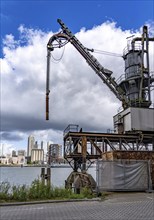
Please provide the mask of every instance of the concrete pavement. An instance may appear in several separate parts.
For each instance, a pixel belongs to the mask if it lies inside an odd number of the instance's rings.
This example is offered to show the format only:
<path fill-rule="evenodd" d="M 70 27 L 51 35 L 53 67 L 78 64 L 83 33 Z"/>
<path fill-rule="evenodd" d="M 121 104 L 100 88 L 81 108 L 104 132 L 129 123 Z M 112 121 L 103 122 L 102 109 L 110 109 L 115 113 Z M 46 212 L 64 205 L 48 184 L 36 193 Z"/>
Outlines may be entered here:
<path fill-rule="evenodd" d="M 18 206 L 20 205 L 14 206 L 6 206 L 0 207 L 0 219 L 3 220 L 63 220 L 154 220 L 154 193 L 114 193 L 109 196 L 105 201 L 87 201 L 69 202 L 51 203 L 47 203 L 26 205 Z"/>

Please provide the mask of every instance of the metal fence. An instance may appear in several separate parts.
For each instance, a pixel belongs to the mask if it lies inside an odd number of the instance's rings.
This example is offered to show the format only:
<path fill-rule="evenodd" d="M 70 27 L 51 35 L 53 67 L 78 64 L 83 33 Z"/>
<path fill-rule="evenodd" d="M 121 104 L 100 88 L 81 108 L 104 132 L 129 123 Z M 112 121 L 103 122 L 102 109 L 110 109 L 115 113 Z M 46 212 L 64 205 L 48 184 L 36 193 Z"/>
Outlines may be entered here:
<path fill-rule="evenodd" d="M 152 190 L 152 185 L 150 167 L 150 161 L 138 161 L 130 160 L 110 161 L 98 160 L 97 162 L 96 177 L 97 187 L 97 191 L 98 193 L 104 191 L 143 191 Z"/>

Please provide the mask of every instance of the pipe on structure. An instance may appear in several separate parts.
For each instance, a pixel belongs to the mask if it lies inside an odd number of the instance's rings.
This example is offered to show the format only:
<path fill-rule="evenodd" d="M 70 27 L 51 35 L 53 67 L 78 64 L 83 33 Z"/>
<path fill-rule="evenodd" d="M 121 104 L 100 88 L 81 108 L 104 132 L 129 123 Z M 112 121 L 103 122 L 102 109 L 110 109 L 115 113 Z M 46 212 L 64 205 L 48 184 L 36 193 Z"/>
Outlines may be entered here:
<path fill-rule="evenodd" d="M 48 49 L 47 54 L 47 71 L 46 86 L 46 120 L 49 120 L 49 95 L 50 91 L 49 87 L 50 81 L 50 52 Z"/>
<path fill-rule="evenodd" d="M 65 44 L 67 44 L 70 38 L 66 35 L 60 32 L 60 33 L 54 35 L 50 38 L 48 43 L 47 46 L 47 65 L 46 82 L 46 120 L 49 120 L 49 101 L 50 85 L 50 64 L 51 52 L 52 50 L 53 52 L 54 48 L 59 48 L 65 46 Z M 57 43 L 53 44 L 54 40 Z"/>

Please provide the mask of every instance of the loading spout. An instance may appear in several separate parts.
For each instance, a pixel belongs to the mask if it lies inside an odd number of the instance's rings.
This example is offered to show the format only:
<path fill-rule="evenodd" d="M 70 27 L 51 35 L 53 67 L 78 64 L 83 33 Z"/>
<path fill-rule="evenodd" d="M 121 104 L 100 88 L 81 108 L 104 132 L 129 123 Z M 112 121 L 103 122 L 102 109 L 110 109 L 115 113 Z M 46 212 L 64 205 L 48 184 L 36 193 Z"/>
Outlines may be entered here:
<path fill-rule="evenodd" d="M 49 120 L 49 94 L 46 94 L 46 120 Z"/>
<path fill-rule="evenodd" d="M 49 120 L 49 100 L 50 86 L 49 88 L 50 82 L 50 52 L 51 51 L 47 50 L 47 67 L 46 82 L 46 120 Z"/>
<path fill-rule="evenodd" d="M 50 62 L 51 52 L 56 48 L 60 48 L 64 46 L 69 42 L 70 38 L 71 37 L 69 37 L 64 33 L 60 32 L 52 36 L 49 40 L 47 44 L 47 65 L 46 82 L 46 120 L 49 120 L 49 101 L 50 85 Z"/>

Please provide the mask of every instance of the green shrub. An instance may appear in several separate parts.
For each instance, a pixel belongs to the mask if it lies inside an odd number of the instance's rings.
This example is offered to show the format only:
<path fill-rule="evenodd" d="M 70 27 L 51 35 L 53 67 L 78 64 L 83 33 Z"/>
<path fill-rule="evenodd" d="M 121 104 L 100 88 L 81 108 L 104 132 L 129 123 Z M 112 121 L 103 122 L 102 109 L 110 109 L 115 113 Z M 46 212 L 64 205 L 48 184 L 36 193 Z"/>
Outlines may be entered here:
<path fill-rule="evenodd" d="M 82 194 L 84 198 L 92 198 L 93 196 L 92 192 L 90 188 L 85 187 L 81 189 L 81 196 Z"/>
<path fill-rule="evenodd" d="M 8 200 L 10 195 L 9 196 L 9 192 L 11 188 L 10 184 L 7 182 L 2 182 L 0 185 L 0 200 Z"/>
<path fill-rule="evenodd" d="M 70 189 L 61 188 L 57 187 L 50 186 L 43 183 L 38 179 L 37 179 L 33 181 L 30 187 L 26 186 L 27 185 L 17 186 L 12 186 L 12 188 L 8 182 L 2 182 L 0 185 L 0 201 L 11 201 L 9 200 L 16 201 L 23 201 L 34 200 L 53 199 L 73 199 L 92 198 L 93 196 L 91 190 L 87 188 L 83 188 L 80 193 L 81 194 L 76 194 Z"/>
<path fill-rule="evenodd" d="M 12 189 L 10 199 L 20 201 L 26 201 L 28 198 L 28 187 L 27 189 L 26 185 L 21 185 L 23 186 L 12 186 Z"/>

